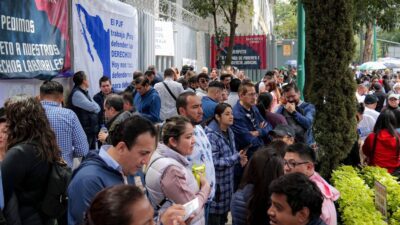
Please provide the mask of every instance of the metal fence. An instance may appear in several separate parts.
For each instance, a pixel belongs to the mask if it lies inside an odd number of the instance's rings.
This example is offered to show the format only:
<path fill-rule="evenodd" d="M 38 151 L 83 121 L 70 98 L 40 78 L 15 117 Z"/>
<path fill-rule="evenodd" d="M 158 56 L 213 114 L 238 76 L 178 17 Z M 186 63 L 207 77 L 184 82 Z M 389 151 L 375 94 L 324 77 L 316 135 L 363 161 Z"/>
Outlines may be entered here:
<path fill-rule="evenodd" d="M 268 70 L 264 69 L 256 69 L 254 70 L 243 70 L 246 76 L 255 83 L 259 81 L 263 78 L 265 74 Z"/>
<path fill-rule="evenodd" d="M 196 60 L 198 67 L 208 65 L 208 61 L 209 56 L 208 49 L 208 44 L 209 40 L 206 36 L 209 28 L 209 25 L 203 19 L 191 12 L 185 9 L 179 4 L 165 0 L 119 0 L 137 8 L 139 17 L 139 70 L 145 71 L 148 65 L 155 65 L 159 72 L 167 68 L 174 66 L 182 67 L 182 58 Z M 175 53 L 175 56 L 155 56 L 155 36 L 154 25 L 156 20 L 173 21 Z"/>

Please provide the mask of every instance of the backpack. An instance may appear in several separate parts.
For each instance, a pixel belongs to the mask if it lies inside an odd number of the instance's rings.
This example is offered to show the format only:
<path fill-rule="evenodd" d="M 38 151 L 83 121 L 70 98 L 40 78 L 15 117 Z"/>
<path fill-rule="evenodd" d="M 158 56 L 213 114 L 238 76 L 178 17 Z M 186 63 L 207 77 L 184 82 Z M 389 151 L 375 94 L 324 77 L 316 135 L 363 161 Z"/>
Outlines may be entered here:
<path fill-rule="evenodd" d="M 42 201 L 38 202 L 36 208 L 48 217 L 52 219 L 55 219 L 63 216 L 67 209 L 67 204 L 68 200 L 67 193 L 67 189 L 71 179 L 72 175 L 72 170 L 68 166 L 64 160 L 61 159 L 51 163 L 49 169 L 48 176 L 45 193 Z M 34 143 L 22 143 L 13 147 L 24 151 L 30 146 L 35 148 L 38 146 Z"/>
<path fill-rule="evenodd" d="M 72 170 L 67 165 L 64 161 L 56 161 L 51 164 L 50 170 L 47 182 L 46 192 L 42 202 L 39 203 L 39 209 L 46 215 L 51 218 L 58 218 L 62 216 L 66 212 L 67 208 L 68 199 L 67 194 L 67 189 L 71 179 L 72 174 Z"/>

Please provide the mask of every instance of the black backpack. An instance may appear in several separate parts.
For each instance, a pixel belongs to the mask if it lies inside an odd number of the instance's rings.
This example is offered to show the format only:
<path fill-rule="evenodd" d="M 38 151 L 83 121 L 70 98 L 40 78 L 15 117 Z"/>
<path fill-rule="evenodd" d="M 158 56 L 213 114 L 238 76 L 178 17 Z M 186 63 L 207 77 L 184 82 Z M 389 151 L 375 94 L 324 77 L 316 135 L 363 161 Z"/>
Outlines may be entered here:
<path fill-rule="evenodd" d="M 64 160 L 61 159 L 50 164 L 50 165 L 46 187 L 45 194 L 42 201 L 38 202 L 36 208 L 50 218 L 55 219 L 63 216 L 67 209 L 67 205 L 68 199 L 67 194 L 67 190 L 72 174 L 72 170 L 68 166 Z M 26 148 L 26 145 L 32 145 L 36 148 L 36 144 L 27 143 L 23 143 L 13 147 L 22 149 Z"/>
<path fill-rule="evenodd" d="M 67 189 L 71 179 L 72 174 L 72 170 L 67 165 L 64 161 L 58 161 L 51 164 L 50 170 L 47 183 L 46 192 L 44 197 L 42 201 L 39 205 L 42 212 L 50 218 L 58 218 L 62 216 L 66 212 L 67 208 L 68 199 L 67 194 Z"/>

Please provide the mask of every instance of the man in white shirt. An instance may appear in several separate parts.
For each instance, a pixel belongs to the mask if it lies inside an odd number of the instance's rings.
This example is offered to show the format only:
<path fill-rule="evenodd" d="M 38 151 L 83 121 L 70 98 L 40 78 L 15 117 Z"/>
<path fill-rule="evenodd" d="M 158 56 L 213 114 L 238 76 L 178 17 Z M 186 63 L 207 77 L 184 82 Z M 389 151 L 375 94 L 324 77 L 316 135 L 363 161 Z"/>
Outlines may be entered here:
<path fill-rule="evenodd" d="M 203 98 L 201 97 L 207 96 L 207 91 L 209 84 L 209 78 L 207 74 L 205 73 L 200 73 L 197 77 L 198 85 L 199 83 L 199 88 L 196 89 L 196 93 L 199 97 Z"/>
<path fill-rule="evenodd" d="M 176 105 L 179 115 L 189 118 L 194 126 L 195 144 L 193 152 L 188 158 L 189 162 L 193 165 L 196 164 L 198 165 L 205 164 L 206 168 L 205 174 L 207 180 L 210 184 L 211 188 L 211 192 L 209 196 L 209 200 L 212 200 L 215 194 L 216 185 L 215 178 L 215 170 L 212 156 L 212 152 L 211 145 L 204 131 L 204 130 L 200 124 L 202 120 L 203 116 L 202 104 L 201 100 L 199 96 L 192 92 L 184 92 L 178 97 Z"/>
<path fill-rule="evenodd" d="M 364 102 L 365 98 L 365 96 L 368 92 L 368 88 L 363 84 L 359 84 L 357 88 L 356 96 L 357 100 L 359 103 Z"/>
<path fill-rule="evenodd" d="M 159 94 L 161 101 L 160 118 L 163 122 L 164 121 L 169 118 L 177 115 L 176 104 L 176 99 L 184 90 L 181 83 L 179 83 L 173 80 L 174 78 L 175 73 L 173 69 L 168 68 L 164 72 L 164 81 L 155 84 L 154 88 Z"/>
<path fill-rule="evenodd" d="M 357 109 L 357 130 L 359 135 L 363 142 L 372 131 L 373 133 L 373 131 L 376 121 L 372 116 L 365 114 L 365 110 L 366 108 L 363 104 L 359 103 Z"/>

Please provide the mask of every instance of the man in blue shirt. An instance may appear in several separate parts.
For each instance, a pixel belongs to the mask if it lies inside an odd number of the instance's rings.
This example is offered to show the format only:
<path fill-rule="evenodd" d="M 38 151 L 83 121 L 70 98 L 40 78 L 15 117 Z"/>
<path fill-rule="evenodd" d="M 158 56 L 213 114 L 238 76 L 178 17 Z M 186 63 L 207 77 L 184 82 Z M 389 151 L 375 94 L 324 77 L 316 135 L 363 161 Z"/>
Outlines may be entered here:
<path fill-rule="evenodd" d="M 315 143 L 312 131 L 312 126 L 314 121 L 315 111 L 315 107 L 312 103 L 305 102 L 300 99 L 300 92 L 298 88 L 294 83 L 287 84 L 283 88 L 283 96 L 287 102 L 281 105 L 275 112 L 284 116 L 289 126 L 293 128 L 295 132 L 295 142 L 298 143 L 298 142 L 305 143 L 311 146 L 315 147 Z"/>
<path fill-rule="evenodd" d="M 249 159 L 250 159 L 255 151 L 260 147 L 264 145 L 264 140 L 269 138 L 268 134 L 272 129 L 271 124 L 264 120 L 257 107 L 256 106 L 257 95 L 254 84 L 250 82 L 243 82 L 239 87 L 238 93 L 239 95 L 239 100 L 233 108 L 234 122 L 231 128 L 235 135 L 235 142 L 237 151 L 243 150 L 247 150 L 247 155 Z M 243 173 L 243 169 L 240 165 L 236 165 L 234 175 L 234 189 L 236 190 L 238 186 L 241 179 Z"/>
<path fill-rule="evenodd" d="M 233 109 L 234 118 L 234 122 L 232 126 L 233 132 L 234 130 L 236 147 L 238 151 L 243 149 L 248 148 L 247 155 L 250 159 L 253 152 L 257 150 L 259 147 L 264 145 L 264 139 L 268 137 L 268 133 L 272 130 L 272 126 L 268 122 L 264 120 L 258 109 L 255 105 L 256 105 L 257 94 L 255 90 L 255 85 L 250 82 L 245 82 L 240 85 L 238 92 L 239 92 L 239 100 Z"/>
<path fill-rule="evenodd" d="M 75 170 L 70 184 L 68 188 L 68 225 L 82 224 L 85 212 L 89 206 L 90 203 L 97 193 L 105 188 L 119 184 L 133 184 L 139 187 L 144 187 L 141 178 L 133 175 L 142 170 L 143 165 L 147 164 L 156 145 L 156 130 L 150 121 L 140 116 L 136 115 L 127 119 L 118 125 L 113 133 L 110 134 L 112 145 L 103 145 L 99 152 L 95 151 L 91 151 L 79 167 Z"/>
<path fill-rule="evenodd" d="M 86 135 L 75 113 L 71 110 L 62 107 L 63 97 L 63 87 L 58 81 L 45 81 L 40 88 L 40 97 L 42 105 L 44 108 L 48 119 L 52 128 L 56 135 L 58 145 L 61 151 L 61 155 L 68 165 L 71 169 L 73 165 L 73 158 L 82 157 L 87 155 L 89 148 Z"/>
<path fill-rule="evenodd" d="M 144 117 L 155 123 L 161 122 L 160 115 L 161 104 L 161 100 L 158 93 L 150 84 L 150 80 L 147 78 L 142 76 L 136 78 L 134 82 L 135 82 L 135 88 L 137 92 L 134 98 L 134 104 L 137 111 Z"/>
<path fill-rule="evenodd" d="M 202 100 L 202 108 L 204 113 L 203 116 L 203 122 L 213 117 L 214 117 L 214 111 L 216 107 L 219 102 L 222 102 L 222 93 L 224 88 L 224 84 L 218 81 L 211 81 L 209 85 L 207 91 L 207 96 L 202 97 L 201 102 Z"/>

